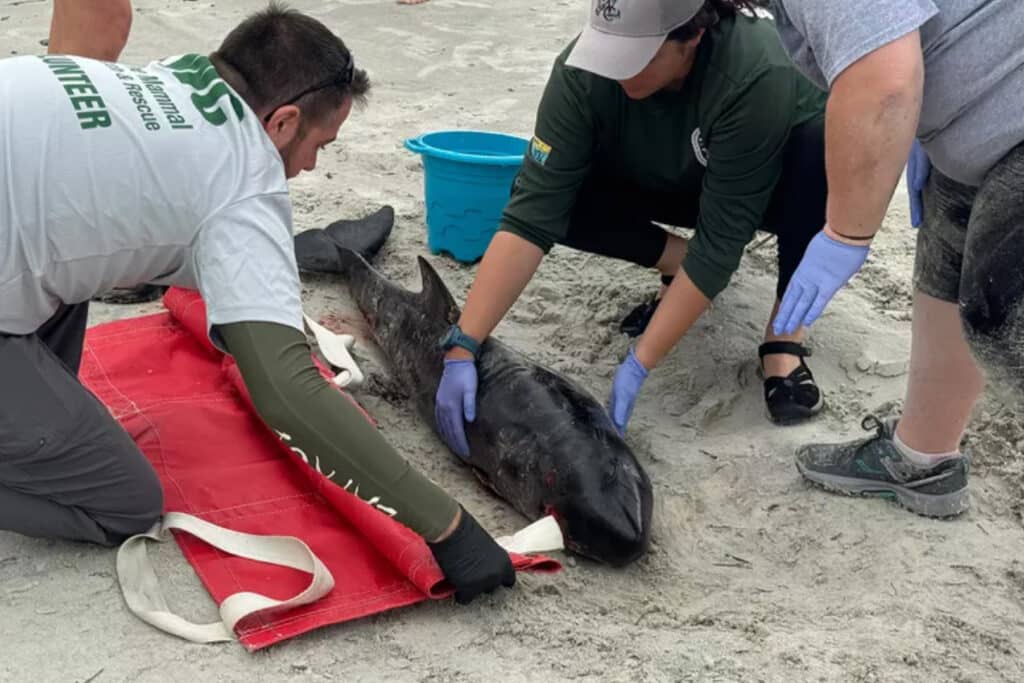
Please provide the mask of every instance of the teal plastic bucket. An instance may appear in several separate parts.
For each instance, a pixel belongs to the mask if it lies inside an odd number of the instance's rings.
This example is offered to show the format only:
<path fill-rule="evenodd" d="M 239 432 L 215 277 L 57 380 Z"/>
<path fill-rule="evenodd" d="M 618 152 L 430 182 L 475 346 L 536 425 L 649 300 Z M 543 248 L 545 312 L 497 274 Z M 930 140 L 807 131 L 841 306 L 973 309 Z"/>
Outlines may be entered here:
<path fill-rule="evenodd" d="M 504 208 L 510 196 L 511 186 L 523 160 L 528 141 L 515 136 L 484 131 L 439 131 L 404 141 L 406 148 L 422 156 L 424 171 L 426 218 L 429 250 L 435 254 L 446 252 L 459 261 L 471 263 L 481 259 L 497 229 Z"/>

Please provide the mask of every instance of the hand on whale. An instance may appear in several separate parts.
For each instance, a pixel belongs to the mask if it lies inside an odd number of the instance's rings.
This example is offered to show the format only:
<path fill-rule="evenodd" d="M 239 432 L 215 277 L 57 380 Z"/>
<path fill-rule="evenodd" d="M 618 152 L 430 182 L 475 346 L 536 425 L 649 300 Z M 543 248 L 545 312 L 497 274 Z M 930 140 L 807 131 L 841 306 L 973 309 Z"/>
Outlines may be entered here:
<path fill-rule="evenodd" d="M 631 347 L 626 358 L 619 367 L 615 375 L 609 403 L 609 412 L 619 433 L 624 434 L 640 390 L 650 371 L 636 358 L 635 349 Z"/>
<path fill-rule="evenodd" d="M 475 420 L 464 427 L 470 457 L 466 462 L 494 491 L 532 521 L 550 513 L 558 520 L 569 550 L 618 567 L 638 559 L 648 548 L 653 497 L 649 478 L 599 402 L 574 382 L 536 363 L 492 337 L 483 342 L 476 365 L 477 380 Z M 351 250 L 338 249 L 341 274 L 388 361 L 395 379 L 408 389 L 422 418 L 437 432 L 436 399 L 444 368 L 444 353 L 438 344 L 448 327 L 458 319 L 459 309 L 447 288 L 426 260 L 419 258 L 423 291 L 413 293 L 392 283 Z"/>
<path fill-rule="evenodd" d="M 326 273 L 338 273 L 342 271 L 338 256 L 338 247 L 350 249 L 371 261 L 389 237 L 394 223 L 394 210 L 391 206 L 385 205 L 374 213 L 360 219 L 350 220 L 339 220 L 322 229 L 310 229 L 297 234 L 294 239 L 296 261 L 300 271 Z"/>
<path fill-rule="evenodd" d="M 475 360 L 446 359 L 436 401 L 435 418 L 439 434 L 448 447 L 463 459 L 468 459 L 470 454 L 463 419 L 470 423 L 475 420 L 476 402 L 476 394 L 478 379 Z"/>

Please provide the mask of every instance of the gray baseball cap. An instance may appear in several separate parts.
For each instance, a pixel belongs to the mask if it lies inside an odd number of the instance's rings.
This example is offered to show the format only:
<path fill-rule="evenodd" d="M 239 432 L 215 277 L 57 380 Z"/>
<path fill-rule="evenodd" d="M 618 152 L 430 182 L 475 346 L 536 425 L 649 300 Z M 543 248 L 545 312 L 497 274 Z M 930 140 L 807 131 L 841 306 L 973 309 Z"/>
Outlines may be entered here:
<path fill-rule="evenodd" d="M 565 64 L 614 80 L 630 79 L 644 69 L 657 52 L 670 32 L 691 20 L 705 4 L 703 0 L 592 0 L 589 21 Z"/>

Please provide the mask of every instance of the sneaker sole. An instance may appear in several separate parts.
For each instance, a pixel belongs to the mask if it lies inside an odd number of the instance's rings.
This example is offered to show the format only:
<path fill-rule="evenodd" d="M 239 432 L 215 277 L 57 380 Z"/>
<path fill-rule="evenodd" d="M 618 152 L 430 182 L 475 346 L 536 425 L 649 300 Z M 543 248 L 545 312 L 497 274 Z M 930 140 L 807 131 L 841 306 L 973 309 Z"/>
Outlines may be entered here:
<path fill-rule="evenodd" d="M 807 469 L 797 460 L 797 469 L 805 479 L 829 491 L 851 496 L 882 497 L 893 499 L 902 507 L 919 515 L 932 518 L 946 518 L 958 516 L 969 508 L 969 492 L 966 487 L 950 493 L 938 495 L 918 493 L 908 488 L 893 484 L 825 474 Z"/>

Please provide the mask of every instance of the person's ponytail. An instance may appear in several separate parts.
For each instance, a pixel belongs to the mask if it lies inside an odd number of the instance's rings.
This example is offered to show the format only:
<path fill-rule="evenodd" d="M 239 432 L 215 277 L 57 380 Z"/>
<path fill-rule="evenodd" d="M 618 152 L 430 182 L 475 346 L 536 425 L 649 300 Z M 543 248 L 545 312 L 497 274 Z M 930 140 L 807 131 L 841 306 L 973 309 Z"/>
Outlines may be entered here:
<path fill-rule="evenodd" d="M 758 8 L 765 9 L 769 6 L 769 0 L 705 0 L 704 5 L 689 22 L 673 30 L 666 39 L 681 42 L 685 42 L 697 36 L 702 29 L 708 29 L 715 25 L 723 18 L 733 16 L 740 13 L 744 13 L 754 16 L 757 12 Z"/>

